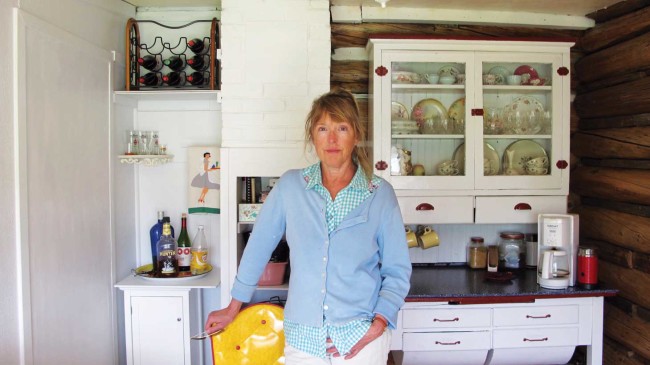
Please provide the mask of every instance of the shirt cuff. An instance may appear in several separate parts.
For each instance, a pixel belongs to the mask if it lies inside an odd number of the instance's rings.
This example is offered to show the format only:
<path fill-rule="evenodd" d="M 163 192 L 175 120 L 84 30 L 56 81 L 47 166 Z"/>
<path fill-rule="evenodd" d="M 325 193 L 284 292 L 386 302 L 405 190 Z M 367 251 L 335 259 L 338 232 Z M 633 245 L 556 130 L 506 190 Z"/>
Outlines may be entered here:
<path fill-rule="evenodd" d="M 244 303 L 250 302 L 252 298 L 257 287 L 257 285 L 250 285 L 243 283 L 236 277 L 231 291 L 231 296 L 236 299 Z"/>

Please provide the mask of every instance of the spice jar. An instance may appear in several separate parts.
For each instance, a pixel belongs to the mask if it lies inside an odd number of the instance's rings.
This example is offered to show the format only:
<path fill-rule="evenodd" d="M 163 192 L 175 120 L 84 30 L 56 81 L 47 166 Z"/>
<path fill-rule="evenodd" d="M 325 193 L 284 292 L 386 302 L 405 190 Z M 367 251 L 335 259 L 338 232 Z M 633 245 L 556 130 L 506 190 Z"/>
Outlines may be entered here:
<path fill-rule="evenodd" d="M 471 242 L 468 248 L 467 263 L 470 268 L 477 269 L 481 269 L 486 268 L 487 264 L 487 248 L 484 244 L 484 240 L 483 237 L 471 237 Z"/>
<path fill-rule="evenodd" d="M 502 270 L 517 270 L 525 268 L 525 262 L 526 248 L 524 242 L 524 234 L 519 232 L 503 232 L 500 234 L 499 253 L 499 265 Z"/>

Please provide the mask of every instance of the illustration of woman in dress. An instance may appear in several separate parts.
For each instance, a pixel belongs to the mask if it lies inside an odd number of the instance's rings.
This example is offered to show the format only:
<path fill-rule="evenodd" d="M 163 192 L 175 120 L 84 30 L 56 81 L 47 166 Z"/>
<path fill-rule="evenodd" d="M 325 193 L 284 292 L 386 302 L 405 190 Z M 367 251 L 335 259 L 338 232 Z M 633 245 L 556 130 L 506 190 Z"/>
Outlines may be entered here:
<path fill-rule="evenodd" d="M 209 189 L 220 189 L 220 184 L 210 181 L 208 172 L 210 171 L 219 170 L 220 168 L 215 164 L 210 167 L 210 161 L 211 155 L 208 151 L 203 154 L 203 171 L 194 177 L 191 182 L 192 187 L 202 188 L 200 196 L 198 200 L 199 203 L 204 203 L 206 194 L 207 194 Z"/>

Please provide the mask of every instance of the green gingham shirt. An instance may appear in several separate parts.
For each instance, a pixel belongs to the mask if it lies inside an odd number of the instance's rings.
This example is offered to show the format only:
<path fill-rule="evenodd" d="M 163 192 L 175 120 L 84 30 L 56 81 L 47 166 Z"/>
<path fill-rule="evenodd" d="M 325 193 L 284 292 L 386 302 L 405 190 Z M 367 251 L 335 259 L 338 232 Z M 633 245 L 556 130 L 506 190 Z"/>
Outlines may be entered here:
<path fill-rule="evenodd" d="M 326 357 L 326 341 L 329 337 L 341 355 L 347 354 L 354 345 L 363 337 L 370 327 L 371 321 L 367 319 L 354 320 L 345 324 L 337 326 L 329 323 L 325 317 L 323 327 L 307 326 L 285 319 L 284 327 L 286 342 L 293 347 L 310 355 L 322 358 Z M 362 169 L 358 168 L 349 185 L 340 191 L 333 201 L 328 190 L 322 185 L 320 162 L 303 169 L 303 176 L 307 182 L 306 189 L 312 189 L 320 194 L 326 200 L 326 219 L 329 235 L 333 232 L 346 216 L 372 194 L 371 190 L 376 188 L 382 180 L 375 176 L 369 182 Z"/>

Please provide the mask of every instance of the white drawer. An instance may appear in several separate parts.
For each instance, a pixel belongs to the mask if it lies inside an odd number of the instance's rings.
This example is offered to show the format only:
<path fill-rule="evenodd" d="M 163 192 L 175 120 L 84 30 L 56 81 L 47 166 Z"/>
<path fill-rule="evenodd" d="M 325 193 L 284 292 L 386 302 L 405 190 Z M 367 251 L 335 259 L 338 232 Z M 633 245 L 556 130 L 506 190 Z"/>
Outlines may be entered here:
<path fill-rule="evenodd" d="M 491 324 L 491 309 L 487 308 L 475 308 L 467 309 L 455 308 L 453 309 L 404 309 L 402 315 L 402 326 L 404 329 L 445 328 L 449 329 L 458 328 L 483 327 L 489 327 Z"/>
<path fill-rule="evenodd" d="M 562 306 L 542 306 L 538 307 L 534 306 L 527 307 L 499 308 L 494 308 L 494 326 L 528 326 L 549 325 L 572 324 L 577 324 L 579 320 L 579 307 L 576 305 L 564 305 Z"/>
<path fill-rule="evenodd" d="M 549 327 L 545 328 L 533 328 L 511 329 L 498 329 L 493 331 L 493 349 L 504 348 L 522 348 L 545 347 L 561 347 L 576 346 L 578 343 L 578 327 Z"/>
<path fill-rule="evenodd" d="M 404 221 L 407 224 L 468 223 L 473 223 L 473 197 L 467 196 L 445 197 L 426 197 L 398 197 L 398 201 Z"/>
<path fill-rule="evenodd" d="M 452 351 L 471 350 L 490 349 L 491 341 L 490 331 L 479 331 L 475 332 L 438 332 L 416 333 L 403 333 L 403 351 Z"/>
<path fill-rule="evenodd" d="M 539 214 L 544 213 L 559 213 L 564 214 L 567 210 L 567 200 L 566 196 L 501 196 L 497 197 L 476 197 L 476 212 L 475 223 L 537 223 Z"/>

